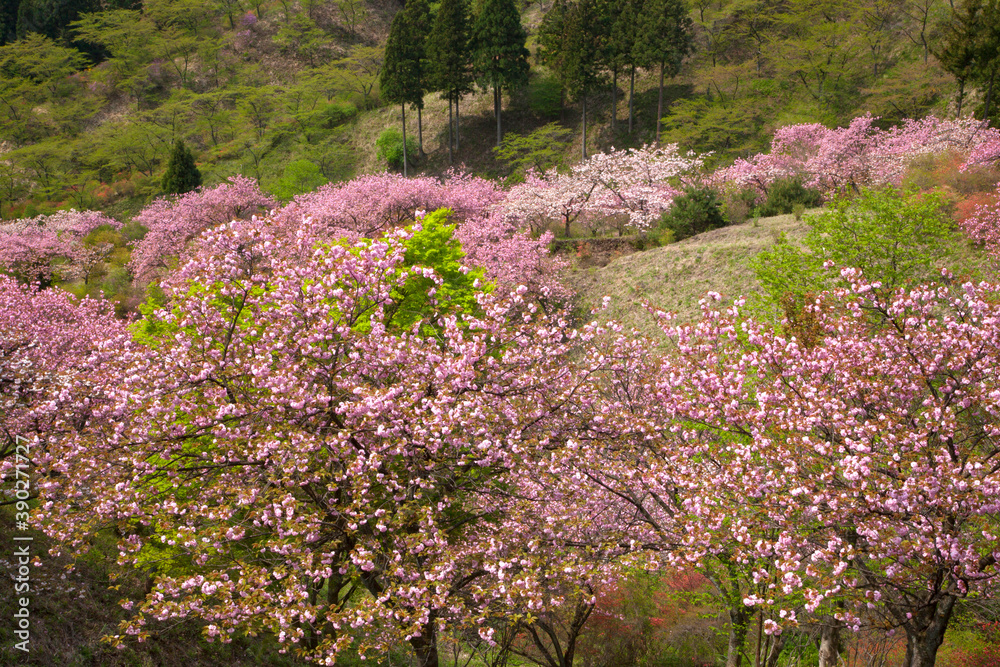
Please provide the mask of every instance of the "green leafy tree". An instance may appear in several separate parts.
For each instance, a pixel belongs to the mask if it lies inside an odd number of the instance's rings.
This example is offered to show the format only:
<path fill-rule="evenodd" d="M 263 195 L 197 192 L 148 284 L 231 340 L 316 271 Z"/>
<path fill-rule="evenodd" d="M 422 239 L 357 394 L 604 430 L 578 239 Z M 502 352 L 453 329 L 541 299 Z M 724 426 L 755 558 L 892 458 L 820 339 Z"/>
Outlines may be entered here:
<path fill-rule="evenodd" d="M 419 230 L 412 226 L 413 236 L 405 244 L 404 266 L 420 266 L 433 268 L 441 283 L 437 284 L 430 278 L 418 275 L 412 275 L 403 286 L 393 291 L 390 318 L 391 323 L 403 330 L 409 329 L 419 320 L 424 320 L 422 331 L 426 336 L 440 330 L 440 324 L 448 315 L 467 314 L 479 314 L 481 309 L 476 299 L 477 283 L 485 283 L 484 270 L 480 268 L 468 269 L 461 261 L 465 254 L 460 243 L 454 236 L 455 225 L 447 222 L 452 212 L 448 209 L 439 209 L 418 220 Z"/>
<path fill-rule="evenodd" d="M 169 194 L 182 194 L 195 189 L 202 184 L 201 174 L 195 164 L 192 152 L 184 145 L 183 141 L 177 140 L 168 164 L 167 169 L 162 181 L 162 190 Z"/>
<path fill-rule="evenodd" d="M 51 124 L 58 114 L 54 114 L 51 108 L 41 109 L 46 104 L 57 98 L 70 97 L 75 90 L 72 84 L 67 83 L 67 77 L 85 64 L 85 58 L 79 51 L 56 44 L 52 39 L 40 34 L 30 34 L 25 38 L 0 47 L 0 134 L 19 145 L 42 139 L 52 132 Z"/>
<path fill-rule="evenodd" d="M 890 188 L 875 190 L 865 189 L 855 198 L 840 197 L 834 200 L 823 213 L 808 217 L 811 228 L 800 246 L 782 237 L 775 246 L 757 256 L 753 262 L 756 274 L 764 289 L 765 307 L 782 309 L 787 317 L 794 318 L 801 312 L 806 299 L 824 290 L 844 284 L 839 272 L 843 268 L 857 268 L 863 271 L 866 282 L 879 283 L 878 289 L 887 295 L 896 289 L 940 276 L 941 268 L 960 268 L 965 242 L 953 226 L 945 210 L 945 198 L 938 194 L 905 194 Z"/>
<path fill-rule="evenodd" d="M 473 55 L 473 68 L 479 84 L 485 89 L 493 88 L 494 108 L 497 127 L 496 145 L 500 147 L 502 139 L 501 108 L 502 90 L 512 91 L 527 84 L 529 72 L 528 51 L 525 45 L 527 36 L 521 21 L 519 12 L 513 0 L 485 0 L 482 7 L 473 24 L 472 33 Z"/>
<path fill-rule="evenodd" d="M 555 167 L 561 167 L 564 163 L 564 149 L 568 144 L 572 133 L 557 122 L 551 122 L 527 135 L 509 133 L 504 137 L 501 147 L 493 149 L 498 159 L 508 163 L 520 175 L 529 168 L 541 173 Z"/>
<path fill-rule="evenodd" d="M 138 10 L 120 9 L 87 14 L 71 25 L 79 40 L 104 48 L 109 54 L 107 79 L 111 90 L 124 89 L 134 98 L 138 107 L 148 92 L 145 65 L 152 60 L 158 37 L 156 27 L 151 20 L 146 20 Z"/>
<path fill-rule="evenodd" d="M 423 91 L 422 80 L 422 61 L 424 54 L 422 43 L 422 36 L 413 34 L 412 27 L 408 21 L 405 10 L 397 13 L 391 24 L 379 81 L 381 95 L 387 102 L 400 104 L 402 113 L 403 172 L 406 177 L 408 158 L 407 152 L 405 104 L 422 104 Z"/>
<path fill-rule="evenodd" d="M 657 115 L 656 136 L 659 141 L 663 111 L 663 91 L 665 75 L 676 76 L 683 60 L 693 49 L 692 23 L 681 0 L 647 0 L 643 8 L 637 41 L 636 53 L 638 61 L 645 66 L 659 66 L 659 89 Z"/>
<path fill-rule="evenodd" d="M 469 40 L 469 12 L 467 0 L 442 0 L 436 15 L 427 44 L 427 54 L 429 79 L 429 88 L 440 91 L 449 104 L 449 163 L 453 163 L 453 152 L 459 148 L 459 102 L 462 96 L 473 91 L 472 55 Z"/>
<path fill-rule="evenodd" d="M 329 181 L 322 174 L 319 166 L 307 159 L 299 159 L 288 163 L 285 167 L 282 176 L 270 189 L 272 194 L 283 200 L 289 200 L 296 195 L 313 190 Z"/>

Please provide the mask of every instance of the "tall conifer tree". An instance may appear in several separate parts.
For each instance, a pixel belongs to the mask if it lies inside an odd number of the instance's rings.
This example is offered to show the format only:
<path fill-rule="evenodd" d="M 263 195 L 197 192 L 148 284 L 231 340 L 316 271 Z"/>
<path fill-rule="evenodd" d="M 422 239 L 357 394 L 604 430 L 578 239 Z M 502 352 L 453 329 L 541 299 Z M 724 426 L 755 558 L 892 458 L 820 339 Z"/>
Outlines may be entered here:
<path fill-rule="evenodd" d="M 664 78 L 668 71 L 672 77 L 678 73 L 682 61 L 693 49 L 692 23 L 682 0 L 646 0 L 640 19 L 637 41 L 637 59 L 641 65 L 660 67 L 658 106 L 656 129 L 656 142 L 659 143 L 663 110 L 663 92 Z"/>
<path fill-rule="evenodd" d="M 521 21 L 519 12 L 513 0 L 486 0 L 472 27 L 473 64 L 476 77 L 483 89 L 492 88 L 494 92 L 494 104 L 497 127 L 497 147 L 501 144 L 502 136 L 501 113 L 501 96 L 503 90 L 511 91 L 526 84 L 529 76 L 528 51 L 525 45 L 527 36 Z"/>
<path fill-rule="evenodd" d="M 579 0 L 571 5 L 559 1 L 546 16 L 540 38 L 546 63 L 552 68 L 571 98 L 580 100 L 582 104 L 583 136 L 582 157 L 586 160 L 587 122 L 587 97 L 601 82 L 602 59 L 605 24 L 601 20 L 596 0 Z"/>
<path fill-rule="evenodd" d="M 177 140 L 168 163 L 167 169 L 161 184 L 163 191 L 169 194 L 182 194 L 193 190 L 202 185 L 202 176 L 196 166 L 192 152 L 185 145 L 182 140 Z"/>
<path fill-rule="evenodd" d="M 457 151 L 459 142 L 458 119 L 458 109 L 460 97 L 472 91 L 473 78 L 471 63 L 472 57 L 469 40 L 469 13 L 467 0 L 442 0 L 432 27 L 427 46 L 427 53 L 430 88 L 441 92 L 449 104 L 449 163 L 453 162 L 453 149 Z M 454 104 L 454 121 L 451 113 Z"/>
<path fill-rule="evenodd" d="M 621 0 L 617 2 L 608 1 L 604 5 L 606 9 L 612 12 L 609 38 L 606 43 L 607 59 L 616 76 L 620 68 L 629 72 L 629 111 L 628 130 L 629 134 L 633 133 L 635 72 L 638 65 L 638 29 L 643 6 L 643 0 Z M 615 92 L 618 88 L 616 79 L 613 83 Z"/>
<path fill-rule="evenodd" d="M 406 104 L 422 105 L 423 94 L 421 61 L 423 57 L 422 35 L 420 40 L 415 39 L 405 10 L 397 13 L 392 22 L 385 50 L 384 60 L 380 76 L 380 94 L 386 101 L 401 104 L 403 133 L 403 168 L 404 176 L 408 176 L 408 159 L 406 141 L 406 127 L 405 108 Z"/>
<path fill-rule="evenodd" d="M 427 40 L 432 26 L 432 18 L 428 0 L 407 0 L 403 11 L 411 39 L 413 42 L 412 47 L 419 63 L 419 93 L 414 93 L 414 99 L 410 102 L 416 108 L 418 115 L 418 144 L 420 153 L 424 154 L 422 140 L 422 113 L 424 93 L 429 89 L 429 75 L 426 51 Z"/>

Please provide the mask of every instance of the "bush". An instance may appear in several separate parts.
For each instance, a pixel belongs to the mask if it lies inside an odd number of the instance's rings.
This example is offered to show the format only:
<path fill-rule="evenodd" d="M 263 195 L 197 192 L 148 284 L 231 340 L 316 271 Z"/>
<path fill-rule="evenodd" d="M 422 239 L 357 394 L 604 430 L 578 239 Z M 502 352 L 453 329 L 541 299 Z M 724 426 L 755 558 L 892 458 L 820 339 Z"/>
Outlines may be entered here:
<path fill-rule="evenodd" d="M 385 161 L 391 169 L 401 169 L 403 165 L 403 142 L 401 132 L 394 128 L 388 128 L 382 132 L 376 142 L 377 158 Z M 411 137 L 407 137 L 406 147 L 407 161 L 412 165 L 418 150 L 416 141 Z"/>
<path fill-rule="evenodd" d="M 966 196 L 992 192 L 1000 178 L 1000 171 L 995 166 L 971 165 L 963 170 L 964 156 L 958 153 L 950 152 L 922 155 L 912 160 L 903 176 L 903 187 L 908 189 L 931 190 L 944 187 Z"/>
<path fill-rule="evenodd" d="M 556 77 L 547 74 L 532 77 L 528 87 L 528 101 L 530 109 L 539 116 L 546 118 L 558 118 L 562 108 L 562 86 Z"/>
<path fill-rule="evenodd" d="M 331 129 L 344 123 L 350 120 L 356 116 L 358 112 L 357 106 L 349 102 L 335 102 L 325 106 L 321 111 L 322 123 L 324 127 Z"/>
<path fill-rule="evenodd" d="M 817 190 L 805 187 L 800 179 L 796 178 L 777 179 L 768 190 L 766 200 L 757 208 L 757 214 L 762 217 L 766 217 L 792 213 L 796 205 L 800 204 L 807 208 L 819 206 L 822 201 L 822 194 Z"/>
<path fill-rule="evenodd" d="M 723 194 L 723 211 L 724 215 L 730 224 L 742 224 L 749 218 L 755 209 L 758 196 L 758 192 L 753 188 L 746 188 L 742 189 L 727 189 Z"/>
<path fill-rule="evenodd" d="M 708 188 L 687 187 L 683 194 L 674 199 L 672 206 L 664 215 L 660 223 L 661 228 L 670 232 L 673 240 L 678 241 L 727 224 L 727 220 L 722 211 L 722 204 L 715 190 Z"/>
<path fill-rule="evenodd" d="M 288 200 L 298 194 L 311 191 L 328 182 L 321 172 L 319 166 L 308 160 L 302 159 L 290 162 L 285 166 L 282 177 L 272 184 L 270 190 L 273 195 L 283 200 Z"/>

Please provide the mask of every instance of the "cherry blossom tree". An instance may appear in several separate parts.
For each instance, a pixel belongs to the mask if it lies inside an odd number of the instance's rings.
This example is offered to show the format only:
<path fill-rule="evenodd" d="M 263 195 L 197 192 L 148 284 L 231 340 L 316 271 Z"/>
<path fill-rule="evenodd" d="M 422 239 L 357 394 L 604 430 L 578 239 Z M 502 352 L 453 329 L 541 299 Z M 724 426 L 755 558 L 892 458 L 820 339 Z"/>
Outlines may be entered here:
<path fill-rule="evenodd" d="M 854 269 L 843 270 L 852 288 L 816 298 L 807 309 L 808 316 L 782 333 L 738 315 L 741 302 L 725 313 L 708 308 L 701 323 L 663 328 L 675 345 L 654 375 L 642 370 L 650 356 L 636 340 L 623 339 L 614 349 L 637 370 L 609 377 L 608 392 L 618 403 L 606 403 L 600 422 L 610 437 L 590 439 L 593 453 L 576 453 L 563 469 L 577 465 L 578 497 L 591 503 L 591 511 L 614 537 L 674 565 L 733 564 L 752 584 L 741 604 L 769 612 L 761 628 L 771 634 L 802 622 L 798 614 L 831 615 L 848 627 L 904 631 L 907 639 L 906 666 L 932 666 L 957 602 L 969 595 L 994 594 L 1000 551 L 995 533 L 1000 475 L 997 471 L 1000 350 L 996 345 L 1000 308 L 1000 285 L 922 286 L 885 295 Z"/>
<path fill-rule="evenodd" d="M 754 188 L 763 196 L 770 184 L 781 178 L 796 177 L 828 194 L 846 189 L 857 191 L 864 187 L 899 185 L 902 175 L 913 160 L 922 155 L 952 152 L 964 157 L 966 166 L 989 163 L 996 155 L 995 145 L 1000 145 L 1000 132 L 975 119 L 942 120 L 932 116 L 921 119 L 910 119 L 889 130 L 881 130 L 874 124 L 877 119 L 869 115 L 856 118 L 846 127 L 829 129 L 820 124 L 806 124 L 787 126 L 776 130 L 769 152 L 737 160 L 729 167 L 717 170 L 710 180 L 719 187 Z"/>
<path fill-rule="evenodd" d="M 975 208 L 973 215 L 961 223 L 962 230 L 974 241 L 984 246 L 988 253 L 996 257 L 1000 255 L 1000 185 L 993 195 L 993 202 L 979 205 Z"/>
<path fill-rule="evenodd" d="M 123 331 L 123 324 L 114 318 L 108 303 L 87 299 L 77 302 L 67 293 L 57 289 L 37 290 L 32 286 L 21 284 L 8 277 L 0 276 L 0 415 L 0 478 L 10 472 L 11 460 L 18 437 L 33 441 L 37 437 L 48 437 L 52 435 L 55 417 L 43 407 L 56 400 L 63 388 L 70 369 L 88 373 L 94 369 L 92 358 L 100 341 L 110 340 Z M 64 416 L 58 419 L 73 429 L 75 420 Z"/>
<path fill-rule="evenodd" d="M 103 260 L 110 248 L 106 246 L 88 244 L 84 241 L 90 233 L 103 226 L 118 229 L 122 223 L 99 212 L 91 211 L 78 211 L 70 209 L 51 214 L 0 223 L 0 268 L 25 281 L 32 281 L 47 285 L 57 278 L 71 280 L 88 277 L 95 264 Z"/>
<path fill-rule="evenodd" d="M 448 172 L 442 180 L 424 176 L 405 178 L 397 174 L 385 173 L 361 176 L 345 183 L 329 184 L 297 197 L 277 214 L 276 219 L 291 229 L 301 226 L 304 220 L 310 220 L 303 228 L 306 232 L 329 237 L 345 236 L 351 238 L 371 237 L 415 219 L 418 211 L 429 211 L 441 208 L 450 208 L 459 222 L 484 213 L 503 198 L 503 194 L 493 182 L 458 172 Z"/>
<path fill-rule="evenodd" d="M 703 163 L 703 158 L 691 154 L 683 155 L 674 143 L 665 147 L 617 150 L 596 154 L 572 167 L 569 173 L 563 174 L 554 169 L 544 174 L 529 173 L 524 183 L 513 187 L 501 208 L 505 213 L 540 231 L 551 222 L 562 223 L 568 236 L 571 223 L 578 221 L 595 230 L 613 228 L 621 233 L 627 228 L 643 230 L 652 225 L 671 204 L 685 178 L 692 178 Z"/>
<path fill-rule="evenodd" d="M 158 279 L 170 266 L 183 260 L 187 244 L 205 230 L 235 219 L 243 219 L 267 212 L 276 206 L 276 202 L 262 193 L 255 180 L 237 175 L 227 182 L 212 188 L 201 188 L 175 198 L 167 197 L 157 199 L 134 217 L 133 221 L 148 228 L 146 235 L 135 244 L 129 266 L 138 282 L 147 283 Z"/>
<path fill-rule="evenodd" d="M 163 281 L 168 305 L 140 326 L 135 340 L 116 340 L 104 374 L 69 380 L 58 409 L 64 416 L 89 408 L 86 427 L 55 441 L 39 469 L 48 473 L 39 485 L 46 499 L 35 521 L 69 550 L 83 550 L 93 532 L 112 525 L 120 532 L 120 565 L 151 569 L 156 583 L 145 600 L 124 602 L 134 612 L 122 634 L 147 637 L 152 619 L 200 617 L 208 638 L 229 641 L 234 632 L 272 632 L 283 646 L 326 665 L 350 646 L 362 652 L 408 640 L 422 665 L 437 664 L 436 634 L 448 624 L 472 620 L 497 594 L 526 595 L 534 577 L 503 578 L 508 568 L 492 554 L 506 553 L 519 570 L 531 571 L 531 559 L 551 559 L 541 542 L 507 529 L 498 499 L 510 495 L 506 472 L 536 448 L 560 437 L 560 411 L 579 383 L 569 359 L 581 339 L 563 318 L 542 316 L 520 288 L 508 302 L 474 290 L 476 309 L 446 312 L 429 327 L 401 318 L 400 301 L 418 285 L 426 285 L 425 303 L 446 307 L 448 281 L 431 267 L 406 263 L 419 227 L 393 230 L 375 240 L 313 242 L 308 234 L 284 237 L 282 223 L 267 218 L 225 223 L 200 235 L 190 260 Z"/>

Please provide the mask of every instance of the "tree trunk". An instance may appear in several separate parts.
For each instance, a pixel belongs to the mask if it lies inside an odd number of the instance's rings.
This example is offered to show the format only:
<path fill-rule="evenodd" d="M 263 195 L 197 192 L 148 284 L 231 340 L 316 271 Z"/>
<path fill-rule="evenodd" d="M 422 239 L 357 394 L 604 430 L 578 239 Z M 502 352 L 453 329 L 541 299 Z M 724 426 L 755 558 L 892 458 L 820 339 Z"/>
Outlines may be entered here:
<path fill-rule="evenodd" d="M 422 109 L 419 105 L 417 108 L 418 114 L 418 140 L 419 152 L 421 156 L 425 155 L 423 148 L 422 139 Z"/>
<path fill-rule="evenodd" d="M 499 86 L 494 86 L 494 100 L 496 123 L 496 146 L 500 147 L 502 139 L 501 114 L 501 94 Z"/>
<path fill-rule="evenodd" d="M 741 606 L 730 609 L 730 628 L 727 648 L 726 667 L 740 667 L 742 659 L 742 650 L 746 640 L 749 622 L 751 618 L 750 610 L 741 605 Z"/>
<path fill-rule="evenodd" d="M 452 114 L 453 102 L 450 95 L 448 99 L 449 107 L 448 145 L 449 151 L 449 165 L 453 165 L 453 147 L 454 143 L 453 138 L 453 112 Z"/>
<path fill-rule="evenodd" d="M 663 97 L 664 75 L 665 63 L 661 61 L 659 83 L 658 108 L 656 126 L 655 145 L 659 145 L 661 128 L 661 121 L 663 113 Z"/>
<path fill-rule="evenodd" d="M 630 135 L 633 133 L 634 100 L 635 66 L 634 63 L 631 68 L 630 78 L 629 101 L 628 131 Z"/>
<path fill-rule="evenodd" d="M 582 159 L 587 160 L 587 98 L 585 94 L 582 98 Z"/>
<path fill-rule="evenodd" d="M 832 618 L 827 618 L 821 627 L 819 640 L 818 667 L 836 667 L 840 653 L 840 627 L 836 620 Z"/>
<path fill-rule="evenodd" d="M 962 110 L 964 94 L 964 80 L 960 80 L 959 83 L 957 107 L 957 118 L 960 119 L 962 118 Z"/>
<path fill-rule="evenodd" d="M 616 129 L 617 109 L 617 81 L 618 69 L 616 65 L 613 69 L 612 92 L 612 104 L 611 125 L 612 137 L 614 137 Z"/>
<path fill-rule="evenodd" d="M 460 122 L 459 105 L 460 97 L 456 97 L 455 102 L 455 151 L 457 152 L 460 148 Z"/>
<path fill-rule="evenodd" d="M 409 173 L 407 171 L 408 167 L 408 162 L 406 136 L 405 103 L 401 104 L 402 112 L 402 126 L 403 148 L 403 173 L 405 179 Z"/>
<path fill-rule="evenodd" d="M 953 596 L 945 596 L 936 602 L 927 605 L 913 615 L 904 625 L 907 635 L 907 646 L 904 667 L 934 667 L 937 652 L 943 641 L 946 629 L 951 617 L 957 598 Z"/>
<path fill-rule="evenodd" d="M 985 107 L 983 119 L 985 121 L 989 121 L 991 106 L 993 89 L 995 77 L 995 72 L 992 72 L 990 75 L 985 103 Z"/>
<path fill-rule="evenodd" d="M 771 645 L 765 661 L 765 667 L 776 667 L 787 640 L 788 630 L 778 635 L 771 635 Z"/>
<path fill-rule="evenodd" d="M 421 635 L 410 639 L 410 643 L 416 655 L 416 667 L 439 667 L 439 657 L 434 626 L 435 620 L 433 612 L 428 621 L 421 629 Z"/>

